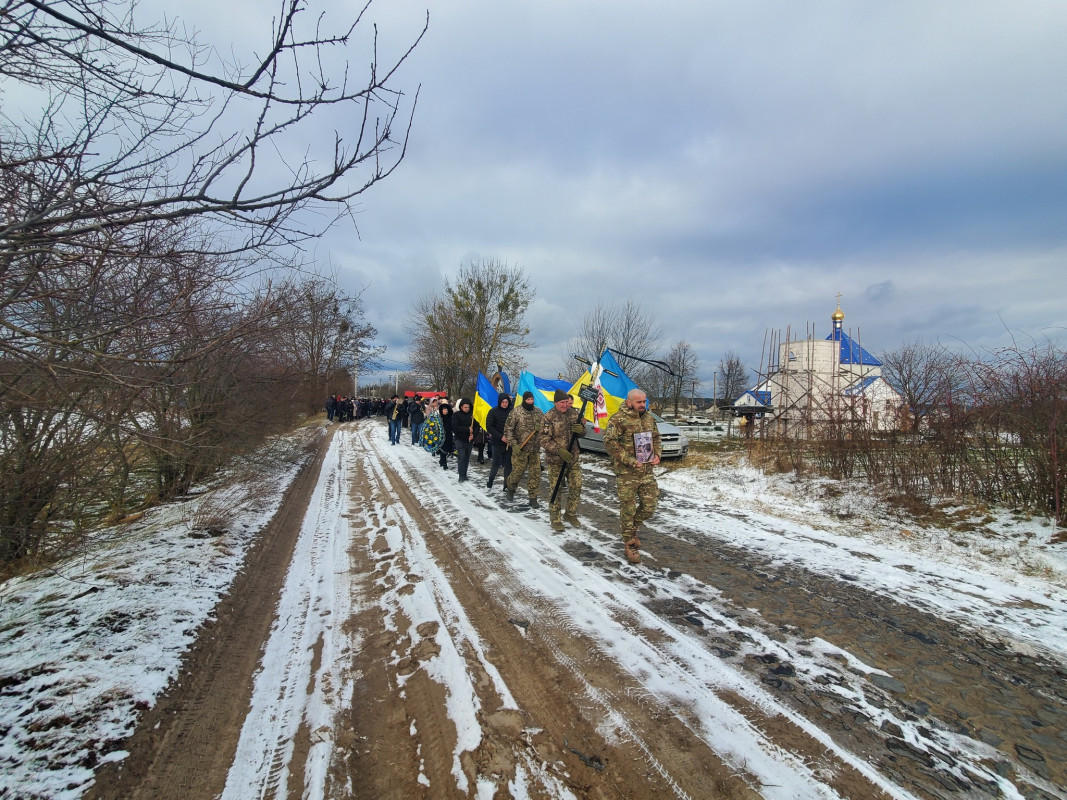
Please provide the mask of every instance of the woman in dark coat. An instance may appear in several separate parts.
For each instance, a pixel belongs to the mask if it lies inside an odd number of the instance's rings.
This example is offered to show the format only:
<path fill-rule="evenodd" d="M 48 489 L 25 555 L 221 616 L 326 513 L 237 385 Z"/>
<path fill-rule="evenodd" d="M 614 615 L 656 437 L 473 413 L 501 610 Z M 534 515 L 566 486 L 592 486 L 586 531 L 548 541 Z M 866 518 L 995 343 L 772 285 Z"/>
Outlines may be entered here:
<path fill-rule="evenodd" d="M 463 397 L 459 403 L 459 410 L 453 414 L 452 423 L 455 439 L 455 447 L 458 455 L 457 462 L 459 477 L 459 482 L 465 482 L 467 478 L 467 472 L 473 445 L 474 433 L 473 405 L 471 400 Z"/>
<path fill-rule="evenodd" d="M 440 420 L 443 438 L 441 446 L 439 450 L 439 462 L 443 469 L 448 469 L 447 459 L 449 455 L 455 450 L 452 414 L 452 408 L 450 404 L 446 403 L 442 403 L 439 407 Z"/>
<path fill-rule="evenodd" d="M 491 445 L 492 460 L 487 485 L 491 490 L 497 472 L 503 467 L 503 478 L 505 482 L 511 471 L 511 452 L 501 440 L 503 436 L 504 426 L 511 409 L 512 399 L 506 393 L 501 393 L 498 398 L 497 406 L 488 412 L 486 418 L 486 434 Z"/>

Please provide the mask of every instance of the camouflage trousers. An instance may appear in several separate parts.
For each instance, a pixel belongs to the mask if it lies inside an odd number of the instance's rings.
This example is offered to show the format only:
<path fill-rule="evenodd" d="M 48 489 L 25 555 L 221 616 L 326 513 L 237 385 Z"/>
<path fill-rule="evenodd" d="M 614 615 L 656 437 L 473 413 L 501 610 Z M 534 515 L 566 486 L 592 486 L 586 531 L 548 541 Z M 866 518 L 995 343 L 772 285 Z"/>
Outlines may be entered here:
<path fill-rule="evenodd" d="M 636 534 L 640 525 L 652 516 L 656 509 L 658 498 L 658 485 L 651 469 L 637 471 L 626 471 L 617 475 L 617 491 L 620 503 L 620 523 L 623 540 L 627 541 Z"/>
<path fill-rule="evenodd" d="M 541 476 L 540 448 L 531 448 L 528 452 L 512 448 L 512 470 L 505 483 L 505 488 L 509 491 L 515 491 L 525 471 L 527 475 L 526 485 L 530 498 L 538 498 Z"/>
<path fill-rule="evenodd" d="M 582 486 L 581 468 L 577 465 L 573 465 L 569 471 L 554 500 L 549 504 L 550 518 L 560 519 L 562 500 L 565 491 L 567 496 L 566 509 L 567 514 L 577 514 Z M 548 483 L 550 495 L 555 486 L 564 465 L 548 464 L 549 481 Z"/>

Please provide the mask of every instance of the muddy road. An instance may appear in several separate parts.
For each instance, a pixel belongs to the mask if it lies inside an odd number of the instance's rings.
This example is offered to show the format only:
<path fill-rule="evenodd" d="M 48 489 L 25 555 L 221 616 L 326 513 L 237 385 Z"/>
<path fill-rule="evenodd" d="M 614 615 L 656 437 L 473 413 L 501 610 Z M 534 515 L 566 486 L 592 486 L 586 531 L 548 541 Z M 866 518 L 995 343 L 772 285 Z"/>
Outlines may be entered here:
<path fill-rule="evenodd" d="M 626 564 L 618 537 L 614 483 L 603 461 L 586 456 L 581 530 L 550 531 L 546 508 L 528 509 L 522 488 L 513 504 L 483 485 L 487 467 L 473 464 L 466 485 L 414 447 L 389 445 L 373 420 L 335 432 L 297 485 L 232 593 L 187 660 L 181 681 L 149 712 L 128 746 L 130 757 L 99 772 L 93 797 L 564 798 L 1067 798 L 1067 669 L 1054 653 L 1013 641 L 1003 631 L 962 625 L 918 600 L 904 603 L 847 570 L 812 572 L 803 563 L 741 546 L 720 532 L 773 527 L 768 518 L 666 492 L 645 535 L 643 565 Z M 828 547 L 812 529 L 811 547 Z"/>

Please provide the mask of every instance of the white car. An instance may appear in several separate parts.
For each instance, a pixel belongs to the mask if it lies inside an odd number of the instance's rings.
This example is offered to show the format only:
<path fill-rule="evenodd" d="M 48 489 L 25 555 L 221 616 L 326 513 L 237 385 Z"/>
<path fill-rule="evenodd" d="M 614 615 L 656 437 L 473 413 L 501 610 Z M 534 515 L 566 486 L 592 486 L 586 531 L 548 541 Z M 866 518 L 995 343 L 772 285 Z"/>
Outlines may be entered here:
<path fill-rule="evenodd" d="M 681 457 L 688 453 L 689 441 L 678 427 L 668 422 L 653 412 L 649 412 L 657 422 L 661 440 L 662 458 Z M 587 433 L 578 440 L 580 448 L 584 451 L 606 453 L 603 440 L 603 434 L 594 432 L 591 425 L 587 424 Z"/>

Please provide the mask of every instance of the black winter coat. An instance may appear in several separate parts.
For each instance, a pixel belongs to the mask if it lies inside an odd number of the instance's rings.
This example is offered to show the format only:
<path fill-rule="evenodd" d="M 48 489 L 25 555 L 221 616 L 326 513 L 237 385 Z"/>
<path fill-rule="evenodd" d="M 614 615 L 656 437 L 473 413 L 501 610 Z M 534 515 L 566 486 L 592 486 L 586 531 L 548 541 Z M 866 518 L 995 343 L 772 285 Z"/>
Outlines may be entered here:
<path fill-rule="evenodd" d="M 503 436 L 504 426 L 508 416 L 511 412 L 511 400 L 505 395 L 501 395 L 497 405 L 487 413 L 486 422 L 486 431 L 491 442 L 499 442 Z M 508 406 L 504 408 L 500 403 L 505 397 L 509 401 Z"/>
<path fill-rule="evenodd" d="M 409 419 L 411 424 L 414 425 L 422 424 L 425 420 L 425 415 L 424 410 L 421 404 L 416 403 L 411 406 L 409 410 Z"/>
<path fill-rule="evenodd" d="M 474 422 L 472 410 L 466 412 L 458 410 L 453 413 L 452 426 L 455 436 L 456 442 L 470 443 L 470 436 L 473 432 Z M 461 399 L 459 405 L 461 410 L 465 403 L 469 408 L 472 408 L 471 400 Z"/>
<path fill-rule="evenodd" d="M 448 404 L 441 404 L 439 407 L 443 440 L 441 449 L 446 453 L 455 451 L 453 424 L 452 426 L 453 418 L 452 407 Z"/>

